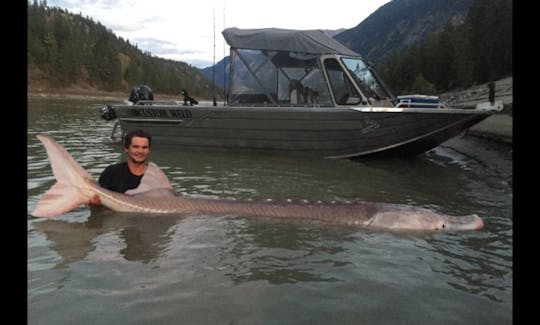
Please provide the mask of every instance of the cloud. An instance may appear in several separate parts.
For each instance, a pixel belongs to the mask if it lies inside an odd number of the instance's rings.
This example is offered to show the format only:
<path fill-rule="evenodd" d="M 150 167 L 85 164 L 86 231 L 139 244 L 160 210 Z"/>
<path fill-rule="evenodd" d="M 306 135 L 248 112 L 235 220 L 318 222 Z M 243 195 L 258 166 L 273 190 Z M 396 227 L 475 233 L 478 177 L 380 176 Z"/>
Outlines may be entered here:
<path fill-rule="evenodd" d="M 119 22 L 117 21 L 107 24 L 107 27 L 117 33 L 135 33 L 149 27 L 161 18 L 157 16 L 155 16 L 151 18 L 146 17 L 137 21 L 133 21 Z"/>
<path fill-rule="evenodd" d="M 180 56 L 187 55 L 200 55 L 204 52 L 191 49 L 178 49 L 177 44 L 169 41 L 152 38 L 133 38 L 133 42 L 136 43 L 139 48 L 150 52 L 154 55 L 160 56 L 163 55 L 171 55 L 176 54 Z"/>
<path fill-rule="evenodd" d="M 221 32 L 224 27 L 253 28 L 261 28 L 272 27 L 294 29 L 325 29 L 330 30 L 354 27 L 370 14 L 390 0 L 351 1 L 347 0 L 333 0 L 332 6 L 311 6 L 302 1 L 276 0 L 269 2 L 257 2 L 250 0 L 198 0 L 189 2 L 174 0 L 47 0 L 48 5 L 67 9 L 71 12 L 98 21 L 120 37 L 136 44 L 141 50 L 149 52 L 153 55 L 189 63 L 198 67 L 205 67 L 212 64 L 214 47 L 214 32 L 216 63 L 229 53 L 228 47 L 224 42 Z"/>

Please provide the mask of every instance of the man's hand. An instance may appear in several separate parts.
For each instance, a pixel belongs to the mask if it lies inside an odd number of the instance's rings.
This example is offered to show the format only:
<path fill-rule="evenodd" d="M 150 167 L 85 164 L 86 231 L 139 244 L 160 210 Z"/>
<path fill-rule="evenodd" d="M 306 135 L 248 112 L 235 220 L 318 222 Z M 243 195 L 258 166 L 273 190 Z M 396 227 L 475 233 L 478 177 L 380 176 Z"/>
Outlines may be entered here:
<path fill-rule="evenodd" d="M 88 201 L 88 205 L 92 205 L 97 206 L 101 205 L 101 201 L 98 195 L 96 194 Z"/>

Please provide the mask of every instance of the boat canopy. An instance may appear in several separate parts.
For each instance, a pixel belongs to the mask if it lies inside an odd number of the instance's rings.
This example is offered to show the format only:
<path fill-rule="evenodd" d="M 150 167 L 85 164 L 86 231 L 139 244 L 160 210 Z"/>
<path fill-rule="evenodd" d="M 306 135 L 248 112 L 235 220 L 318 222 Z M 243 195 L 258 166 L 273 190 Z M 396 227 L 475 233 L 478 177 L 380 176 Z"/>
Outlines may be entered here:
<path fill-rule="evenodd" d="M 338 105 L 364 105 L 393 106 L 390 93 L 385 90 L 379 79 L 375 76 L 373 68 L 362 59 L 360 55 L 341 44 L 320 30 L 294 30 L 273 28 L 253 29 L 228 28 L 222 32 L 225 39 L 230 46 L 230 55 L 228 101 L 229 105 L 265 106 L 269 105 L 282 106 L 308 106 L 331 107 Z"/>
<path fill-rule="evenodd" d="M 243 49 L 284 51 L 315 54 L 339 54 L 353 56 L 360 56 L 359 54 L 351 50 L 327 35 L 321 30 L 294 30 L 273 28 L 253 29 L 239 29 L 234 27 L 225 29 L 222 33 L 228 45 L 234 48 Z"/>

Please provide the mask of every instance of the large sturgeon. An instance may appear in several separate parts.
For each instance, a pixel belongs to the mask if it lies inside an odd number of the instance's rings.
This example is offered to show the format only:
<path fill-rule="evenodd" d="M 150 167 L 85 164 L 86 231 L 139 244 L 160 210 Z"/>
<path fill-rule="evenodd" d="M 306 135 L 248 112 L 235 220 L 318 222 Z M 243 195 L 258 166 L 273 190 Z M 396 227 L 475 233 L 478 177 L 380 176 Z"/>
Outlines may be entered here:
<path fill-rule="evenodd" d="M 351 203 L 341 202 L 337 203 L 300 201 L 293 200 L 281 201 L 265 200 L 259 201 L 247 200 L 195 198 L 177 195 L 167 177 L 156 164 L 150 162 L 139 187 L 124 194 L 111 191 L 100 187 L 92 178 L 63 147 L 49 136 L 37 135 L 38 139 L 42 142 L 46 149 L 53 173 L 57 181 L 48 191 L 43 194 L 35 209 L 31 214 L 37 217 L 52 217 L 60 215 L 86 204 L 94 195 L 98 195 L 103 205 L 111 210 L 121 212 L 133 212 L 153 214 L 183 214 L 238 215 L 248 217 L 302 218 L 331 223 L 390 229 L 441 230 L 478 230 L 483 228 L 483 221 L 478 215 L 452 216 L 437 213 L 428 209 L 406 205 L 358 201 Z"/>

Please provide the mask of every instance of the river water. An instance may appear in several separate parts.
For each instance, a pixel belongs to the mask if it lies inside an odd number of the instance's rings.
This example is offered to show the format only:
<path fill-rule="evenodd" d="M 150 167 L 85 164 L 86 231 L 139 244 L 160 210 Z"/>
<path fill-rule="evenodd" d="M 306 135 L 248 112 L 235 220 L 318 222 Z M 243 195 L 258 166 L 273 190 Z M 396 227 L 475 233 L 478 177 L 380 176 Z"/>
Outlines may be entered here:
<path fill-rule="evenodd" d="M 150 158 L 164 170 L 178 193 L 194 196 L 342 201 L 354 199 L 411 204 L 454 215 L 477 213 L 484 219 L 484 230 L 469 232 L 390 232 L 277 220 L 259 220 L 237 216 L 153 216 L 115 213 L 104 209 L 79 208 L 62 216 L 47 219 L 28 216 L 28 324 L 402 324 L 512 324 L 513 285 L 512 146 L 464 136 L 417 157 L 402 159 L 336 160 L 281 156 L 259 152 L 153 148 Z M 107 101 L 29 97 L 28 105 L 28 211 L 32 211 L 41 195 L 55 183 L 44 148 L 34 135 L 41 133 L 51 135 L 96 179 L 104 167 L 121 160 L 121 144 L 109 139 L 113 124 L 100 119 L 98 111 Z"/>

